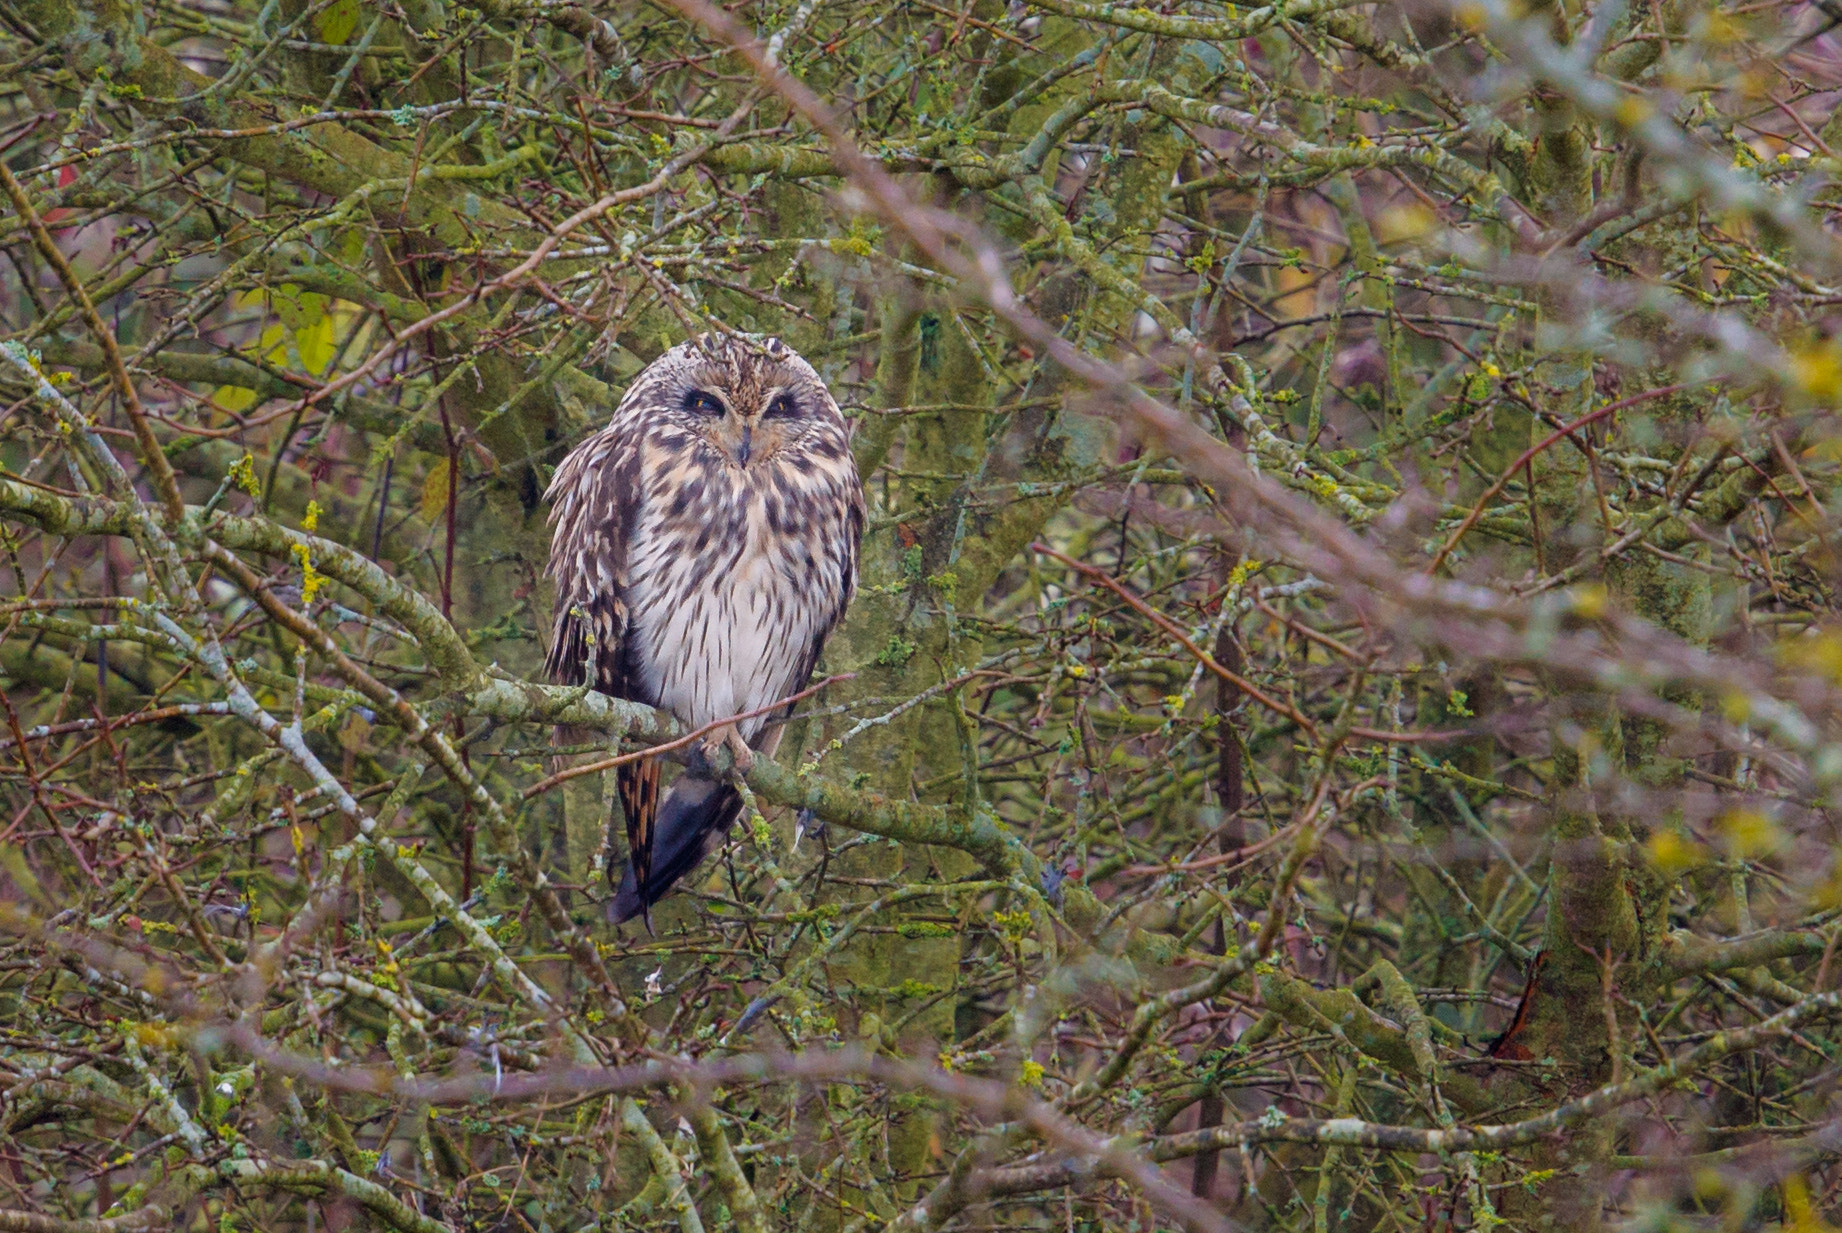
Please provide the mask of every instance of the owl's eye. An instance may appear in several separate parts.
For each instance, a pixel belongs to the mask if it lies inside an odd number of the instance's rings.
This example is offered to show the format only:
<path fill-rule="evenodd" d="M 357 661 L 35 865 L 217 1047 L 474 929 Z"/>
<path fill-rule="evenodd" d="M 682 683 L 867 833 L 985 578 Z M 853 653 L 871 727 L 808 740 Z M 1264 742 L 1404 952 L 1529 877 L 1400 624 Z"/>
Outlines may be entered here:
<path fill-rule="evenodd" d="M 714 417 L 720 417 L 725 414 L 725 406 L 713 395 L 700 389 L 690 389 L 684 396 L 683 409 L 690 413 Z"/>
<path fill-rule="evenodd" d="M 796 418 L 799 414 L 799 405 L 792 395 L 783 393 L 775 397 L 769 405 L 763 418 L 770 419 L 787 419 Z"/>

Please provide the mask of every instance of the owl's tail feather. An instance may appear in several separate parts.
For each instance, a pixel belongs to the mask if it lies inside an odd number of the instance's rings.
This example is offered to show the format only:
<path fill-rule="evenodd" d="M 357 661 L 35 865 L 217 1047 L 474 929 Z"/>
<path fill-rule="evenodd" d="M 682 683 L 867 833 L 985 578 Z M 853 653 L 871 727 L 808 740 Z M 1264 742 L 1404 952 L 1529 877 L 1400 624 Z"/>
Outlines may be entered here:
<path fill-rule="evenodd" d="M 678 880 L 695 869 L 724 836 L 741 810 L 741 797 L 730 784 L 685 773 L 676 780 L 662 802 L 654 825 L 651 865 L 644 898 L 639 894 L 631 862 L 624 873 L 611 907 L 611 918 L 619 924 L 649 911 L 650 906 L 666 896 Z"/>

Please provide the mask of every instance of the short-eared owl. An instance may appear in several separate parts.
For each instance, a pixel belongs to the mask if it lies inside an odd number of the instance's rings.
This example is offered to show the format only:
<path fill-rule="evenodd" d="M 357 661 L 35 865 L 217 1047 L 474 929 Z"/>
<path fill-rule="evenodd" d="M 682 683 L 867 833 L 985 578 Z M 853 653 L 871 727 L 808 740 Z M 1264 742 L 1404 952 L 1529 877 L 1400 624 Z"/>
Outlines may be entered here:
<path fill-rule="evenodd" d="M 692 729 L 761 708 L 801 690 L 854 592 L 864 514 L 862 489 L 838 406 L 810 364 L 779 341 L 704 335 L 669 350 L 635 378 L 608 424 L 567 456 L 549 486 L 554 534 L 548 570 L 557 594 L 548 670 L 556 679 L 666 709 Z M 720 841 L 741 808 L 735 789 L 692 766 L 660 801 L 660 761 L 651 757 L 621 766 L 617 774 L 631 857 L 613 906 L 619 922 L 645 912 Z M 708 743 L 729 745 L 745 770 L 755 749 L 771 756 L 782 729 L 763 714 L 716 731 Z"/>

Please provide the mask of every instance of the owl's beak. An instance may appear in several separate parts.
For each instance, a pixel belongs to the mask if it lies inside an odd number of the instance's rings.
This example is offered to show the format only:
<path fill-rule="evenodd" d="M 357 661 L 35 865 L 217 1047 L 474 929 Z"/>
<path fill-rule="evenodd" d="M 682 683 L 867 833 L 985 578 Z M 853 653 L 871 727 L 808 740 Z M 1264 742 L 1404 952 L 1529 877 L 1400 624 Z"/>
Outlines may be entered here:
<path fill-rule="evenodd" d="M 742 428 L 737 456 L 739 465 L 746 466 L 749 460 L 751 452 L 752 425 L 745 422 Z"/>

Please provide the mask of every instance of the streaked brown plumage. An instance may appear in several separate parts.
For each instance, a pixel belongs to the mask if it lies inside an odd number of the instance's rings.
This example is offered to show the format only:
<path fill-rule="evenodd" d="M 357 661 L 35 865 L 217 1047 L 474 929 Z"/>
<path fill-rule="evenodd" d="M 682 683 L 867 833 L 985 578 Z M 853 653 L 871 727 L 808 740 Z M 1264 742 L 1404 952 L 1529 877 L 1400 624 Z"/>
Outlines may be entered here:
<path fill-rule="evenodd" d="M 768 705 L 801 689 L 854 592 L 863 516 L 862 489 L 838 406 L 812 367 L 780 341 L 702 335 L 665 353 L 635 379 L 608 424 L 567 456 L 549 486 L 554 536 L 548 571 L 557 593 L 548 671 L 557 679 L 667 709 L 687 726 L 698 727 Z M 660 799 L 660 761 L 649 757 L 620 767 L 619 786 L 631 857 L 613 906 L 617 921 L 645 912 L 719 840 L 741 808 L 736 790 L 693 765 Z M 718 730 L 707 743 L 729 745 L 744 766 L 755 749 L 771 755 L 781 730 L 762 715 Z"/>

